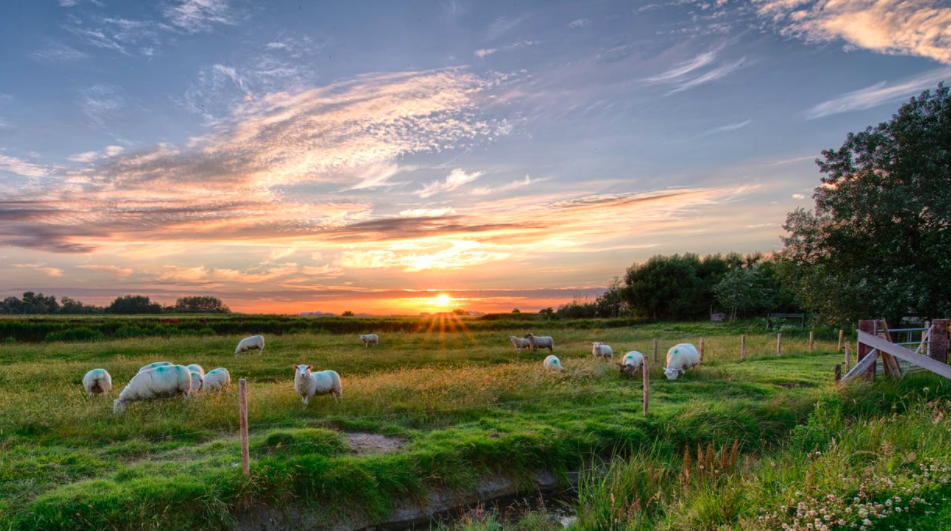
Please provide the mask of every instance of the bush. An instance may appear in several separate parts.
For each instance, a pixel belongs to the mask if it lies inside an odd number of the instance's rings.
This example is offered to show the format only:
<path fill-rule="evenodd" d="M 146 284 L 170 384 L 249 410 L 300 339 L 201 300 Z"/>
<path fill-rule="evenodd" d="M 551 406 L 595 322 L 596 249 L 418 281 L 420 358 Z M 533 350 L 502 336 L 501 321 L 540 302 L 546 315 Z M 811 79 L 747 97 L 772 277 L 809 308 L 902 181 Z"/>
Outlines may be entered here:
<path fill-rule="evenodd" d="M 101 331 L 95 330 L 85 327 L 78 327 L 56 332 L 51 332 L 45 337 L 45 341 L 95 341 L 105 339 L 105 335 Z"/>

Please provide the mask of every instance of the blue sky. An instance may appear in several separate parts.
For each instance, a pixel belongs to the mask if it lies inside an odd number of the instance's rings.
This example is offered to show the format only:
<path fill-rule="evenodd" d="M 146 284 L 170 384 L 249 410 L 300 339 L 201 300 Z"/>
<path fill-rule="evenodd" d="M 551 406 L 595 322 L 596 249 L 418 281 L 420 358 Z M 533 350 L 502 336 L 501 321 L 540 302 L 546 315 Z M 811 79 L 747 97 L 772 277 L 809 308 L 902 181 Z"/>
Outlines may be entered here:
<path fill-rule="evenodd" d="M 658 253 L 775 251 L 787 211 L 808 205 L 819 176 L 813 161 L 823 149 L 839 146 L 847 133 L 886 119 L 908 97 L 951 77 L 951 7 L 934 0 L 795 0 L 632 2 L 374 2 L 344 3 L 177 0 L 146 2 L 64 0 L 6 3 L 0 43 L 0 251 L 1 297 L 32 289 L 99 302 L 125 292 L 154 293 L 161 301 L 192 293 L 217 293 L 239 310 L 254 311 L 350 310 L 411 313 L 430 307 L 431 290 L 452 292 L 460 305 L 477 309 L 536 308 L 590 294 L 631 264 Z"/>

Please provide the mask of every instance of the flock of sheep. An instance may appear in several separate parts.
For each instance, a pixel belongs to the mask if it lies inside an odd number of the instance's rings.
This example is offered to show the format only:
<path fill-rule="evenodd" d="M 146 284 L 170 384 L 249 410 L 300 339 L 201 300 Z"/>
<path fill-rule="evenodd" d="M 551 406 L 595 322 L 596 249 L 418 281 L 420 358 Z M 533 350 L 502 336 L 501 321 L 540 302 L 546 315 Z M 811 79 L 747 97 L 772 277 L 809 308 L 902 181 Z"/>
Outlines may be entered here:
<path fill-rule="evenodd" d="M 230 374 L 223 366 L 207 372 L 198 364 L 184 366 L 162 361 L 141 367 L 114 401 L 113 413 L 121 413 L 130 402 L 177 396 L 187 397 L 202 391 L 216 391 L 229 387 L 231 379 Z M 301 396 L 304 409 L 314 396 L 331 395 L 337 402 L 342 395 L 342 384 L 338 373 L 332 370 L 312 372 L 312 365 L 293 365 L 295 372 L 294 391 Z M 671 348 L 667 354 L 667 364 L 663 371 L 670 381 L 699 364 L 699 353 L 691 343 L 681 343 Z M 86 373 L 82 381 L 88 397 L 110 393 L 112 388 L 111 376 L 105 369 L 97 368 Z M 554 339 L 548 336 L 538 336 L 528 333 L 522 339 L 512 335 L 510 339 L 517 352 L 529 348 L 534 351 L 545 347 L 554 352 Z M 644 366 L 644 355 L 637 350 L 626 353 L 619 364 L 620 372 L 631 377 Z M 258 350 L 259 355 L 263 354 L 264 337 L 258 335 L 241 339 L 235 350 L 235 357 L 249 350 Z M 592 353 L 596 359 L 612 360 L 613 348 L 601 342 L 593 342 Z M 545 358 L 543 365 L 547 370 L 562 371 L 564 367 L 558 357 L 552 354 Z M 379 345 L 378 334 L 364 334 L 359 337 L 368 349 L 370 344 Z"/>

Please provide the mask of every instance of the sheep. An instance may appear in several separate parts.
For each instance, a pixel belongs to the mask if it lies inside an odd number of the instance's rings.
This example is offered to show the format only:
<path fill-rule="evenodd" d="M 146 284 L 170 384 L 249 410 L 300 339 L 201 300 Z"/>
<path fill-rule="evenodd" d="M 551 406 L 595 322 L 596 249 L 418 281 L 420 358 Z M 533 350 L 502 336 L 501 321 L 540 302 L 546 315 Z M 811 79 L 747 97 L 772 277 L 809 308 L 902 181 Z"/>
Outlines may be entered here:
<path fill-rule="evenodd" d="M 95 394 L 106 394 L 110 393 L 112 387 L 111 376 L 105 369 L 98 368 L 89 371 L 84 376 L 82 380 L 83 386 L 87 393 L 87 397 L 91 398 Z"/>
<path fill-rule="evenodd" d="M 198 393 L 202 389 L 203 385 L 203 375 L 196 371 L 190 369 L 191 383 L 191 391 L 193 394 Z"/>
<path fill-rule="evenodd" d="M 667 365 L 664 369 L 664 373 L 668 380 L 674 380 L 681 374 L 686 372 L 686 370 L 694 367 L 699 364 L 699 353 L 694 345 L 687 343 L 682 343 L 676 345 L 669 350 L 667 354 Z"/>
<path fill-rule="evenodd" d="M 208 372 L 202 379 L 202 388 L 207 391 L 222 390 L 230 385 L 231 378 L 227 369 L 219 367 Z"/>
<path fill-rule="evenodd" d="M 608 345 L 598 342 L 593 342 L 592 353 L 595 359 L 601 358 L 602 359 L 613 359 L 613 349 Z"/>
<path fill-rule="evenodd" d="M 540 348 L 548 348 L 553 353 L 553 338 L 548 336 L 537 337 L 532 334 L 533 333 L 529 333 L 524 336 L 524 338 L 529 340 L 532 348 L 533 352 Z"/>
<path fill-rule="evenodd" d="M 187 366 L 188 369 L 193 372 L 197 372 L 202 378 L 205 374 L 205 373 L 204 369 L 198 364 L 191 364 Z"/>
<path fill-rule="evenodd" d="M 519 354 L 523 348 L 526 349 L 531 347 L 531 343 L 530 340 L 514 336 L 510 336 L 510 340 L 515 348 L 517 354 Z"/>
<path fill-rule="evenodd" d="M 311 373 L 312 365 L 293 365 L 295 372 L 294 390 L 301 396 L 303 405 L 302 409 L 306 409 L 310 399 L 316 395 L 322 395 L 331 394 L 336 403 L 342 395 L 342 385 L 338 373 L 332 370 L 327 370 Z"/>
<path fill-rule="evenodd" d="M 169 366 L 173 364 L 166 361 L 157 362 L 151 363 L 140 368 L 138 372 L 141 372 L 163 366 Z"/>
<path fill-rule="evenodd" d="M 168 366 L 161 366 L 140 372 L 133 377 L 114 402 L 114 413 L 120 413 L 125 410 L 128 403 L 140 400 L 149 400 L 162 397 L 181 395 L 186 398 L 191 392 L 191 373 L 186 367 L 179 365 L 172 365 Z"/>
<path fill-rule="evenodd" d="M 550 371 L 562 371 L 563 367 L 558 357 L 554 355 L 550 355 L 545 358 L 543 363 L 545 368 Z"/>
<path fill-rule="evenodd" d="M 368 334 L 360 335 L 360 340 L 364 342 L 367 348 L 371 343 L 378 346 L 379 342 L 379 338 L 377 334 L 372 333 Z"/>
<path fill-rule="evenodd" d="M 259 355 L 263 354 L 264 344 L 264 336 L 256 335 L 242 339 L 237 346 L 235 350 L 235 355 L 236 357 L 241 353 L 248 350 L 255 349 L 259 349 Z"/>
<path fill-rule="evenodd" d="M 644 366 L 644 355 L 638 351 L 630 351 L 625 354 L 619 366 L 621 375 L 622 374 L 628 375 L 630 378 L 634 378 L 636 372 Z"/>

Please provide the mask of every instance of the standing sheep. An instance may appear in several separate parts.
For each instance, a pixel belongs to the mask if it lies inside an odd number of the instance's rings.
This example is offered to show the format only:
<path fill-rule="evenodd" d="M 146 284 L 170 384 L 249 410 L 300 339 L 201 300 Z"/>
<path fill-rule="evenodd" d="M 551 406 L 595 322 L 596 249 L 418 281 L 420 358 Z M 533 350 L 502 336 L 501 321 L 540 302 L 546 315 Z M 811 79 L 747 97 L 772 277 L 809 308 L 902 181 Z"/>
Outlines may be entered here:
<path fill-rule="evenodd" d="M 104 369 L 97 368 L 89 371 L 84 376 L 82 380 L 83 386 L 87 393 L 87 397 L 91 398 L 95 394 L 107 394 L 111 391 L 112 385 L 110 374 Z"/>
<path fill-rule="evenodd" d="M 563 367 L 558 357 L 554 355 L 550 355 L 545 358 L 543 363 L 546 370 L 553 371 L 562 371 Z"/>
<path fill-rule="evenodd" d="M 197 372 L 202 378 L 205 374 L 205 373 L 204 369 L 198 364 L 191 364 L 187 366 L 188 369 L 193 372 Z"/>
<path fill-rule="evenodd" d="M 368 334 L 360 335 L 360 340 L 365 343 L 365 347 L 368 347 L 371 343 L 377 346 L 379 342 L 379 338 L 377 334 L 372 333 Z"/>
<path fill-rule="evenodd" d="M 683 373 L 699 364 L 699 353 L 694 345 L 687 343 L 682 343 L 676 345 L 670 349 L 667 354 L 667 365 L 664 369 L 664 373 L 668 380 L 673 380 Z"/>
<path fill-rule="evenodd" d="M 157 362 L 151 363 L 140 368 L 138 372 L 141 372 L 159 367 L 166 366 L 170 366 L 174 364 L 164 361 Z"/>
<path fill-rule="evenodd" d="M 191 383 L 191 393 L 194 394 L 198 393 L 203 387 L 203 376 L 198 372 L 190 369 Z"/>
<path fill-rule="evenodd" d="M 202 388 L 207 391 L 222 390 L 230 385 L 230 373 L 224 368 L 217 368 L 206 373 L 202 380 Z"/>
<path fill-rule="evenodd" d="M 293 365 L 295 372 L 294 390 L 302 397 L 303 408 L 306 409 L 310 399 L 316 395 L 322 395 L 331 394 L 336 403 L 342 395 L 342 385 L 338 373 L 332 370 L 327 370 L 311 373 L 312 365 Z"/>
<path fill-rule="evenodd" d="M 644 366 L 644 355 L 638 351 L 631 351 L 626 353 L 620 364 L 620 373 L 626 375 L 633 379 L 636 372 Z"/>
<path fill-rule="evenodd" d="M 553 338 L 548 336 L 535 337 L 532 333 L 529 333 L 524 336 L 524 338 L 529 340 L 533 352 L 540 348 L 548 348 L 553 353 Z"/>
<path fill-rule="evenodd" d="M 598 342 L 593 342 L 592 353 L 595 359 L 607 359 L 609 360 L 613 358 L 613 349 L 608 345 Z"/>
<path fill-rule="evenodd" d="M 235 350 L 235 354 L 236 358 L 240 353 L 253 349 L 259 349 L 259 355 L 263 354 L 264 345 L 265 345 L 263 336 L 259 335 L 255 335 L 242 339 L 237 346 Z"/>
<path fill-rule="evenodd" d="M 140 372 L 133 377 L 114 402 L 114 413 L 119 413 L 125 410 L 128 403 L 140 400 L 147 400 L 178 395 L 187 397 L 191 390 L 191 379 L 190 372 L 186 367 L 179 365 L 161 366 Z"/>
<path fill-rule="evenodd" d="M 522 349 L 526 349 L 531 347 L 531 343 L 528 339 L 520 338 L 514 336 L 510 336 L 510 340 L 515 348 L 517 354 L 521 354 L 520 353 Z"/>

